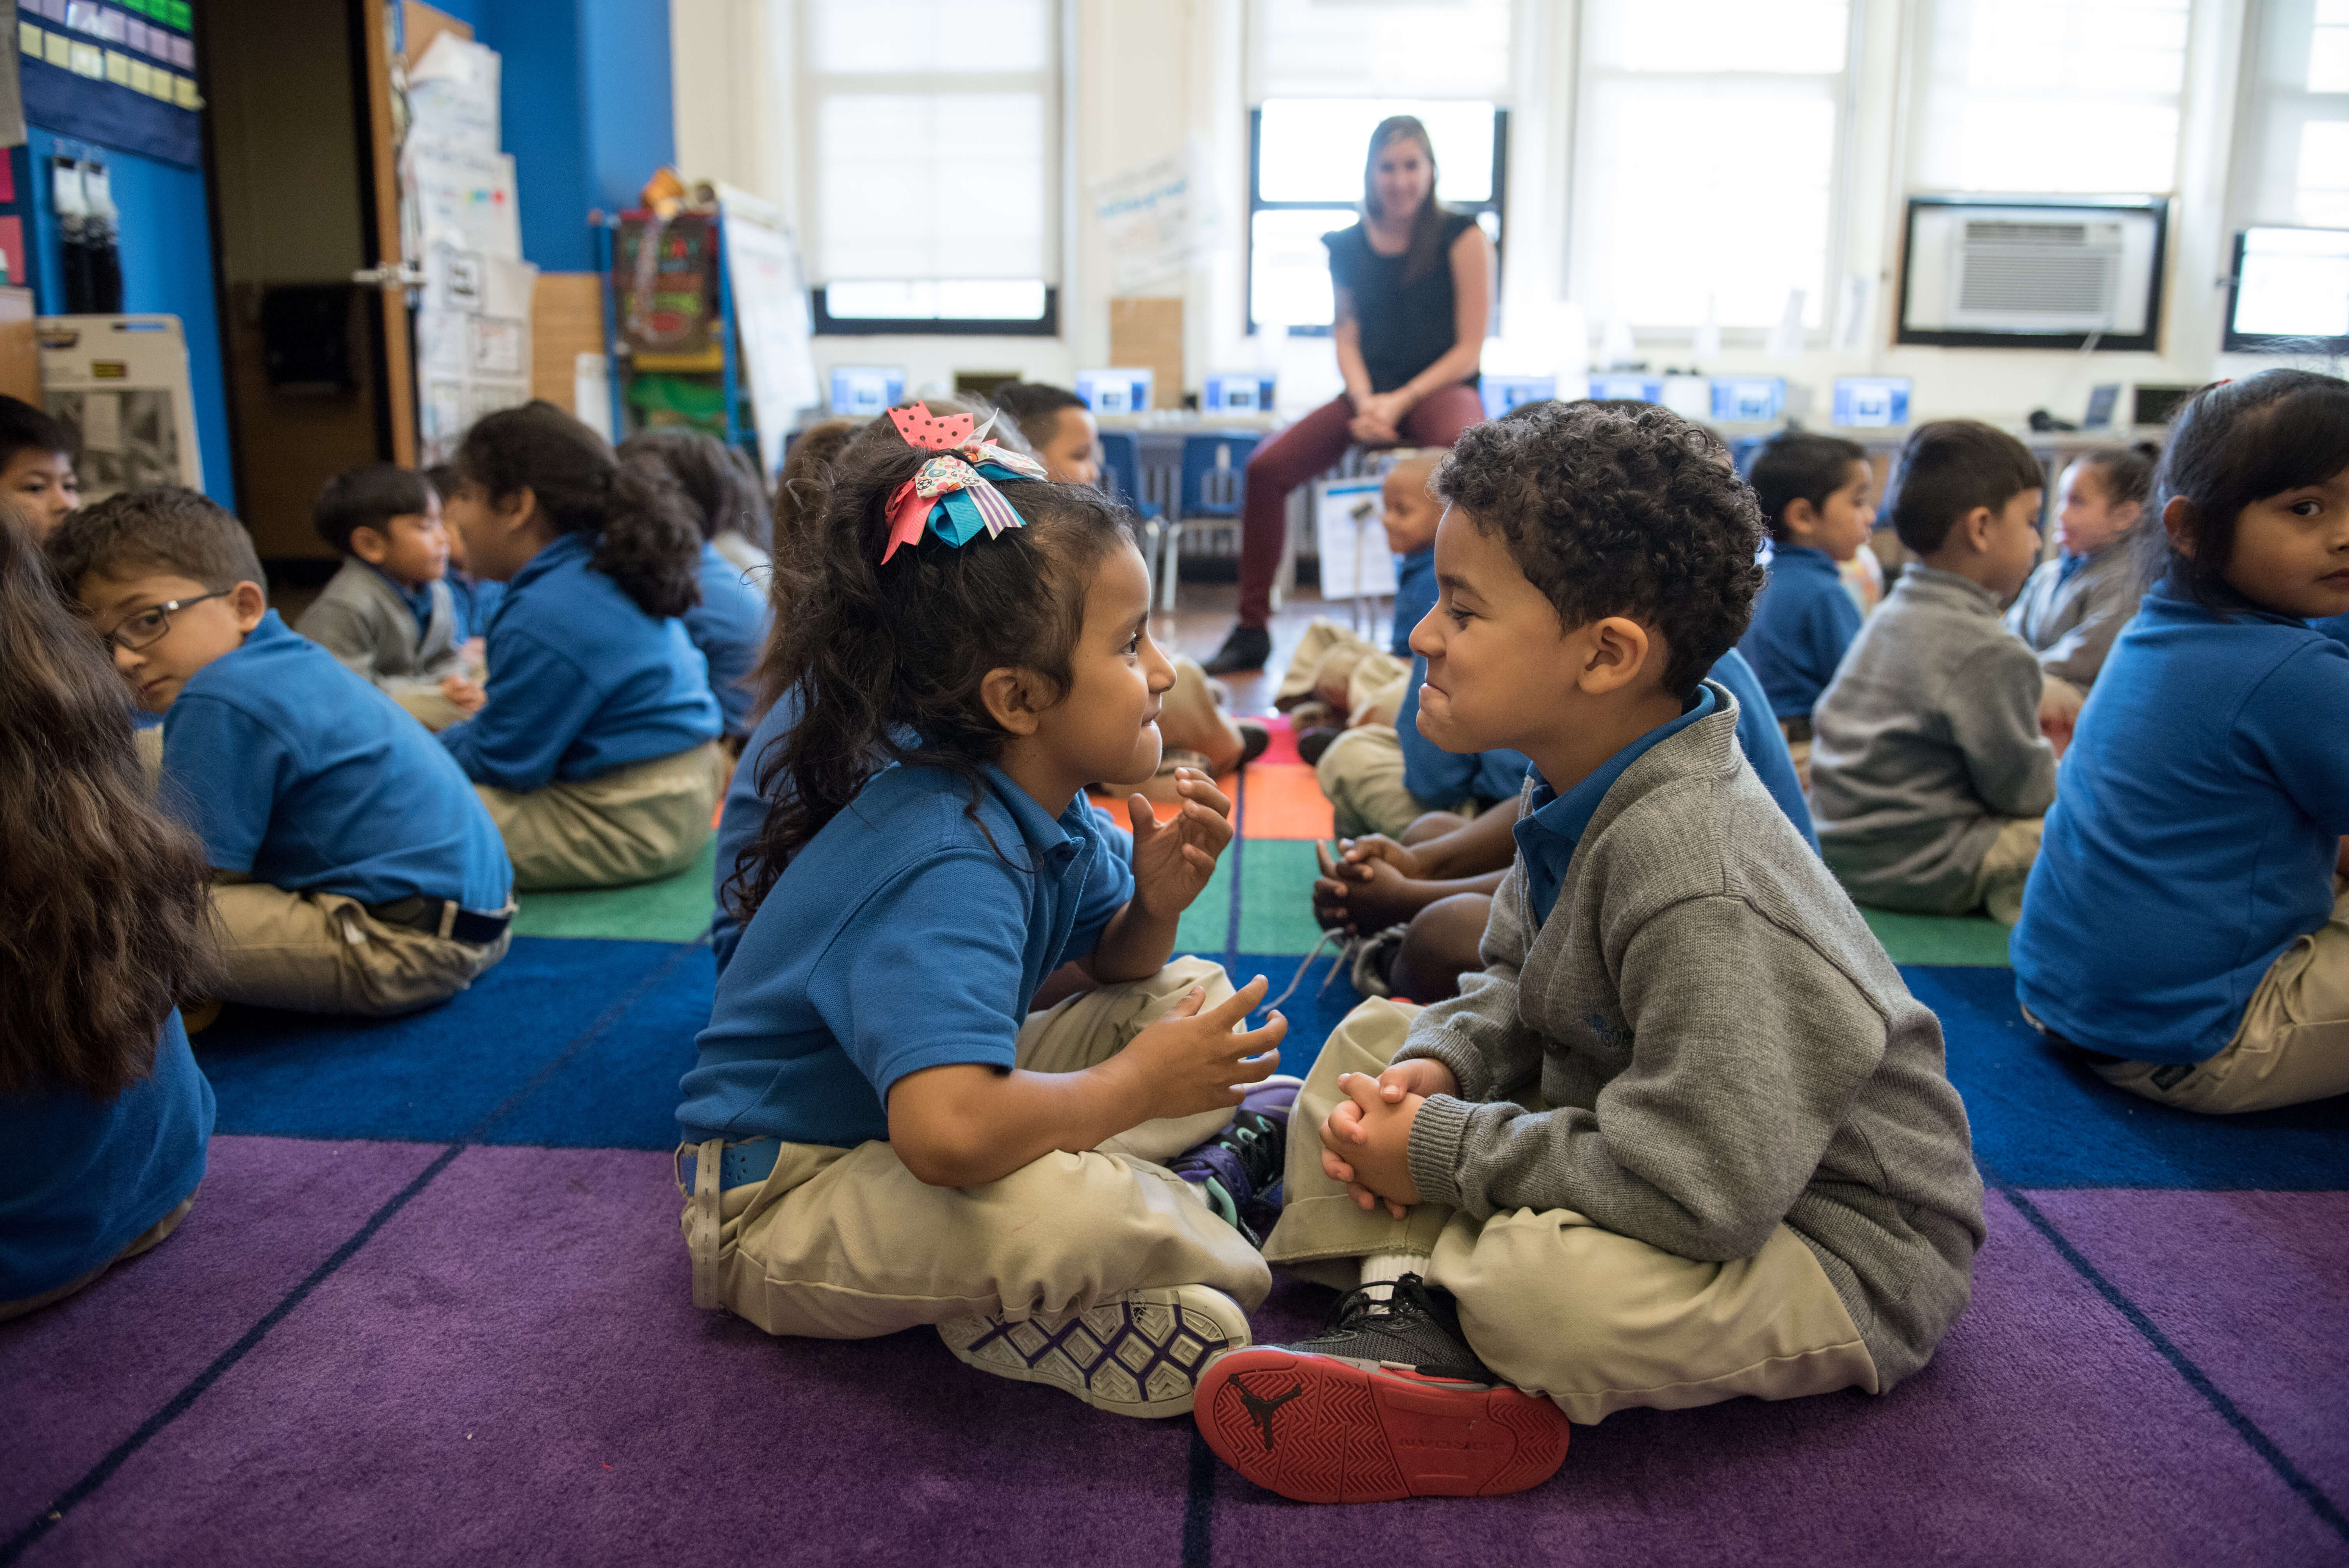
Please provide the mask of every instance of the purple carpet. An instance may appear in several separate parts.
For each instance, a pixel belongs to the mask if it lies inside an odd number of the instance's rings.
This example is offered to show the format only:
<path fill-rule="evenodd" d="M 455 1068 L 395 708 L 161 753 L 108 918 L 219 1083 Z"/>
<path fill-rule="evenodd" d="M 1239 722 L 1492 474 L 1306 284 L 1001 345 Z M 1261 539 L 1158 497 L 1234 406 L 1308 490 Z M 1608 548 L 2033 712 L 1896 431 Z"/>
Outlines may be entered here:
<path fill-rule="evenodd" d="M 866 1343 L 781 1342 L 691 1305 L 667 1157 L 639 1151 L 219 1138 L 206 1187 L 179 1236 L 62 1306 L 0 1329 L 0 1552 L 26 1563 L 723 1561 L 1293 1564 L 1338 1553 L 1404 1563 L 1715 1563 L 1735 1558 L 1825 1563 L 2349 1563 L 2341 1505 L 2349 1498 L 2349 1194 L 2055 1190 L 1993 1198 L 1973 1305 L 1930 1368 L 1891 1394 L 1619 1416 L 1578 1434 L 1564 1469 L 1547 1487 L 1510 1499 L 1317 1511 L 1259 1493 L 1208 1460 L 1186 1420 L 1139 1423 L 1087 1411 L 1057 1393 L 970 1373 L 926 1330 Z M 1257 1318 L 1265 1339 L 1310 1327 L 1330 1295 L 1285 1283 Z"/>

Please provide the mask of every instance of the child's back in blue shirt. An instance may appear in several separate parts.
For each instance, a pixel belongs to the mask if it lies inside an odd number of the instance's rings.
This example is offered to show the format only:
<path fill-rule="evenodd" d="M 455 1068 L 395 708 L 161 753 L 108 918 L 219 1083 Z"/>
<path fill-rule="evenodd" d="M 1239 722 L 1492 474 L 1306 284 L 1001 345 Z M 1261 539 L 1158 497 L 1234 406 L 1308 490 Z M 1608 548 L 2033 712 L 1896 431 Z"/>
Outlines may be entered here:
<path fill-rule="evenodd" d="M 1397 586 L 1392 607 L 1390 653 L 1398 659 L 1411 660 L 1413 656 L 1408 642 L 1413 630 L 1434 606 L 1441 595 L 1434 565 L 1434 546 L 1431 543 L 1418 552 L 1396 556 Z"/>
<path fill-rule="evenodd" d="M 502 840 L 478 796 L 433 737 L 374 686 L 347 669 L 326 650 L 291 631 L 272 610 L 238 647 L 191 675 L 164 717 L 162 800 L 195 828 L 214 870 L 241 873 L 291 892 L 330 891 L 374 905 L 414 896 L 458 901 L 466 909 L 496 913 L 510 902 L 512 872 Z"/>
<path fill-rule="evenodd" d="M 1822 550 L 1780 542 L 1775 546 L 1767 582 L 1755 601 L 1752 620 L 1737 647 L 1758 676 L 1776 718 L 1807 717 L 1831 679 L 1843 655 L 1863 623 L 1859 606 L 1843 584 L 1837 562 Z"/>
<path fill-rule="evenodd" d="M 472 780 L 519 792 L 598 778 L 624 767 L 675 755 L 718 738 L 721 721 L 704 661 L 678 620 L 648 616 L 615 582 L 591 566 L 594 540 L 570 533 L 547 543 L 511 581 L 490 631 L 487 704 L 476 717 L 441 731 L 438 738 Z"/>
<path fill-rule="evenodd" d="M 2200 1062 L 2228 1047 L 2251 995 L 2282 950 L 2331 918 L 2334 865 L 2349 817 L 2349 651 L 2291 616 L 2208 608 L 2168 579 L 2147 594 L 2099 675 L 2068 748 L 2012 949 L 2020 997 L 2039 1020 L 2076 1045 L 2144 1062 Z"/>
<path fill-rule="evenodd" d="M 755 696 L 750 680 L 762 654 L 766 630 L 766 601 L 746 580 L 742 572 L 720 554 L 712 543 L 702 544 L 698 573 L 702 602 L 681 617 L 688 636 L 707 662 L 709 687 L 719 708 L 726 735 L 746 737 L 750 727 L 749 717 Z"/>

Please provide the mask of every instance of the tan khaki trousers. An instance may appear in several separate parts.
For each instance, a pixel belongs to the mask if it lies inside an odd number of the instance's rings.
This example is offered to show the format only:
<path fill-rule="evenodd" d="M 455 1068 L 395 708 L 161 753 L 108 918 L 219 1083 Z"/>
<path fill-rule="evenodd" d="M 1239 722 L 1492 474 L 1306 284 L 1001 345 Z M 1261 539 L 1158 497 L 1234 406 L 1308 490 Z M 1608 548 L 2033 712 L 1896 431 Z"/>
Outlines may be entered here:
<path fill-rule="evenodd" d="M 1162 1162 L 1215 1133 L 1231 1119 L 1227 1109 L 1143 1124 L 1084 1153 L 1052 1152 L 991 1183 L 961 1189 L 926 1185 L 908 1171 L 885 1140 L 847 1149 L 788 1143 L 766 1181 L 718 1191 L 721 1140 L 679 1148 L 696 1155 L 695 1183 L 680 1220 L 694 1262 L 696 1305 L 728 1308 L 771 1334 L 858 1339 L 968 1315 L 1000 1315 L 1016 1320 L 1092 1305 L 1133 1289 L 1208 1284 L 1252 1308 L 1268 1293 L 1269 1270 L 1256 1251 Z M 1233 992 L 1218 965 L 1180 957 L 1152 978 L 1084 993 L 1029 1018 L 1017 1037 L 1017 1065 L 1039 1072 L 1079 1071 L 1111 1057 L 1195 985 L 1206 985 L 1209 1006 Z"/>
<path fill-rule="evenodd" d="M 76 1294 L 89 1285 L 114 1266 L 153 1248 L 169 1236 L 191 1211 L 197 1194 L 192 1192 L 103 1265 L 39 1295 L 0 1303 L 0 1322 L 5 1322 L 40 1309 Z"/>
<path fill-rule="evenodd" d="M 1415 796 L 1404 784 L 1405 762 L 1397 730 L 1392 726 L 1372 724 L 1347 729 L 1332 740 L 1316 766 L 1317 780 L 1333 810 L 1333 830 L 1342 838 L 1377 832 L 1398 837 L 1416 818 L 1434 810 L 1451 810 L 1464 818 L 1475 816 L 1477 807 L 1473 800 L 1426 802 Z"/>
<path fill-rule="evenodd" d="M 2252 995 L 2236 1035 L 2224 1051 L 2179 1075 L 2175 1065 L 2125 1062 L 2096 1066 L 2095 1071 L 2115 1086 L 2179 1109 L 2209 1114 L 2230 1114 L 2280 1108 L 2349 1092 L 2349 889 L 2339 892 L 2329 923 L 2300 938 L 2275 960 Z"/>
<path fill-rule="evenodd" d="M 1222 773 L 1237 764 L 1246 742 L 1220 704 L 1202 666 L 1185 655 L 1174 656 L 1174 686 L 1163 696 L 1158 726 L 1164 749 L 1193 751 L 1208 758 L 1210 772 Z"/>
<path fill-rule="evenodd" d="M 709 837 L 726 758 L 715 741 L 671 756 L 626 767 L 590 780 L 557 781 L 523 794 L 480 783 L 474 787 L 502 834 L 512 863 L 518 890 L 532 891 L 621 885 L 667 876 L 691 864 Z"/>
<path fill-rule="evenodd" d="M 1275 696 L 1275 708 L 1284 713 L 1308 701 L 1317 701 L 1343 715 L 1347 724 L 1383 723 L 1392 726 L 1399 710 L 1412 666 L 1332 620 L 1316 617 L 1304 631 Z"/>
<path fill-rule="evenodd" d="M 1506 1382 L 1550 1398 L 1574 1421 L 1588 1425 L 1622 1408 L 1684 1408 L 1745 1396 L 1778 1400 L 1855 1387 L 1876 1392 L 1878 1377 L 1854 1322 L 1813 1253 L 1782 1223 L 1754 1257 L 1724 1264 L 1689 1260 L 1608 1230 L 1572 1210 L 1506 1210 L 1482 1221 L 1435 1203 L 1416 1204 L 1402 1221 L 1362 1210 L 1321 1170 L 1319 1130 L 1338 1099 L 1340 1073 L 1380 1073 L 1403 1044 L 1416 1006 L 1374 999 L 1359 1006 L 1333 1033 L 1308 1077 L 1290 1125 L 1283 1215 L 1264 1249 L 1267 1259 L 1341 1287 L 1358 1283 L 1360 1257 L 1385 1253 L 1433 1253 L 1428 1278 L 1457 1297 L 1463 1327 L 1475 1352 Z"/>
<path fill-rule="evenodd" d="M 1989 917 L 2010 927 L 2019 922 L 2025 886 L 2041 845 L 2044 818 L 2002 820 L 1997 836 L 1986 851 L 1975 875 L 1970 907 L 1980 907 Z"/>
<path fill-rule="evenodd" d="M 378 921 L 353 897 L 317 892 L 298 892 L 250 882 L 215 885 L 212 903 L 228 976 L 220 988 L 221 999 L 314 1013 L 377 1016 L 401 1015 L 444 1000 L 468 986 L 506 954 L 510 934 L 481 946 Z"/>
<path fill-rule="evenodd" d="M 458 706 L 435 686 L 404 686 L 388 693 L 398 706 L 432 731 L 438 732 L 471 717 L 471 713 Z"/>

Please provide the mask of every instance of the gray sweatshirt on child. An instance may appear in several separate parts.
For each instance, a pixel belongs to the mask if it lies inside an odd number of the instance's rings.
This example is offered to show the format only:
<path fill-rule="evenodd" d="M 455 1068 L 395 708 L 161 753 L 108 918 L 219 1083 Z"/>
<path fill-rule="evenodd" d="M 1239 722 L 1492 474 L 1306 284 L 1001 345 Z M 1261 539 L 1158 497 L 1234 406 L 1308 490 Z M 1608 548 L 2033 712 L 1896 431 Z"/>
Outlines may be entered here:
<path fill-rule="evenodd" d="M 1736 744 L 1734 699 L 1716 686 L 1720 709 L 1652 747 L 1609 788 L 1573 852 L 1555 907 L 1536 927 L 1521 855 L 1496 892 L 1482 950 L 1485 971 L 1463 975 L 1461 995 L 1422 1011 L 1396 1059 L 1434 1058 L 1453 1070 L 1462 1094 L 1428 1099 L 1411 1131 L 1409 1168 L 1423 1196 L 1481 1218 L 1511 1209 L 1572 1209 L 1609 1229 L 1686 1258 L 1723 1262 L 1753 1256 L 1782 1222 L 1811 1248 L 1861 1333 L 1885 1390 L 1922 1366 L 1970 1298 L 1972 1257 L 1982 1241 L 1982 1192 L 1963 1106 L 1947 1078 L 1938 1018 L 1914 999 L 1855 907 L 1764 789 Z"/>
<path fill-rule="evenodd" d="M 455 645 L 456 616 L 453 600 L 444 581 L 430 583 L 431 614 L 420 634 L 412 609 L 382 574 L 355 558 L 346 558 L 339 571 L 295 624 L 296 632 L 326 648 L 344 665 L 391 694 L 437 688 L 442 677 L 461 673 L 461 658 Z"/>
<path fill-rule="evenodd" d="M 2043 671 L 2085 690 L 2090 686 L 2119 633 L 2135 614 L 2148 584 L 2142 564 L 2139 536 L 2133 532 L 2090 557 L 2065 578 L 2061 557 L 2037 566 L 2005 617 L 2005 624 L 2036 652 Z"/>
<path fill-rule="evenodd" d="M 1816 708 L 1810 768 L 1812 812 L 1825 859 L 1857 900 L 1883 909 L 1952 914 L 1972 907 L 1975 876 L 2003 820 L 2040 817 L 2055 799 L 2056 758 L 2037 724 L 2043 681 L 2037 658 L 2002 623 L 1992 592 L 1958 574 L 1912 564 L 1856 638 Z"/>

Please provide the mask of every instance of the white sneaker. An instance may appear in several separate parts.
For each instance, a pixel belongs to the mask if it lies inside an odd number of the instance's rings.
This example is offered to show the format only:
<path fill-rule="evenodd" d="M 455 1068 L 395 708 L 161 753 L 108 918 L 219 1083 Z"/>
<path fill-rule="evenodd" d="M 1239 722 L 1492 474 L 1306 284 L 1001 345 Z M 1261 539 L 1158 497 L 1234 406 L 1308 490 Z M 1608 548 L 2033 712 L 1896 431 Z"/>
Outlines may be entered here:
<path fill-rule="evenodd" d="M 1011 1379 L 1056 1386 L 1103 1411 L 1146 1418 L 1190 1413 L 1196 1384 L 1213 1357 L 1253 1343 L 1246 1314 L 1233 1299 L 1209 1286 L 1187 1285 L 1133 1291 L 1077 1312 L 1009 1321 L 999 1315 L 962 1317 L 936 1325 L 941 1338 L 958 1358 L 981 1370 Z"/>

